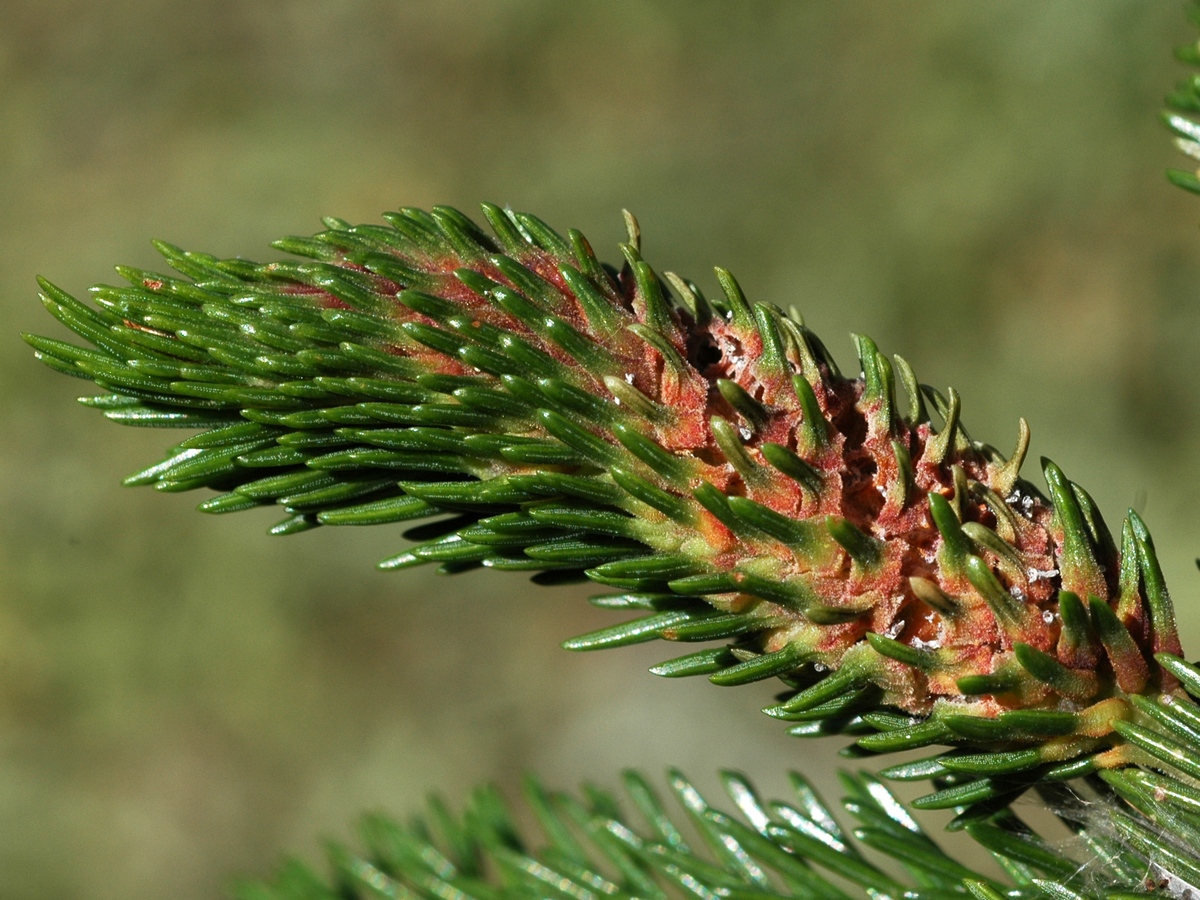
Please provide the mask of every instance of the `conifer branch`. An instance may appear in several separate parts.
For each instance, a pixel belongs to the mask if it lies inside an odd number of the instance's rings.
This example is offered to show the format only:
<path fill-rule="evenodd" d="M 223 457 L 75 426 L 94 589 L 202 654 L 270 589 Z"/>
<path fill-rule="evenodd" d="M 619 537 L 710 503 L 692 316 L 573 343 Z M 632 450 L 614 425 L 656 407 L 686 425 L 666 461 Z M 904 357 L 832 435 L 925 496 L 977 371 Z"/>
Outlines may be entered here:
<path fill-rule="evenodd" d="M 1165 98 L 1168 110 L 1163 114 L 1164 121 L 1175 136 L 1175 146 L 1184 154 L 1200 166 L 1200 124 L 1188 117 L 1200 113 L 1200 75 L 1193 74 L 1177 85 L 1175 90 Z M 1171 169 L 1167 174 L 1172 183 L 1193 193 L 1200 193 L 1200 169 L 1186 170 Z M 1200 69 L 1200 40 L 1176 48 L 1176 59 L 1194 69 Z M 1193 25 L 1200 29 L 1200 5 L 1193 1 L 1185 6 L 1186 13 Z"/>
<path fill-rule="evenodd" d="M 643 898 L 661 900 L 671 897 L 742 900 L 847 900 L 888 897 L 915 900 L 993 900 L 1115 898 L 1142 885 L 1140 860 L 1099 858 L 1088 866 L 1046 843 L 1011 811 L 970 828 L 973 837 L 995 855 L 1007 876 L 1001 880 L 962 864 L 933 841 L 882 783 L 868 774 L 842 774 L 843 807 L 853 825 L 847 829 L 802 776 L 792 774 L 793 799 L 764 803 L 744 776 L 724 771 L 721 779 L 738 812 L 724 812 L 713 806 L 678 772 L 669 773 L 670 791 L 683 819 L 663 804 L 653 787 L 637 772 L 625 772 L 623 802 L 638 812 L 628 819 L 616 797 L 587 785 L 581 797 L 549 791 L 533 779 L 525 780 L 523 803 L 538 825 L 535 837 L 521 831 L 516 817 L 493 788 L 477 790 L 463 816 L 456 817 L 435 797 L 425 815 L 406 827 L 380 815 L 367 817 L 360 828 L 361 854 L 336 845 L 329 848 L 330 884 L 298 862 L 288 863 L 271 882 L 246 883 L 238 892 L 239 900 L 369 900 L 392 898 L 475 900 Z M 1077 850 L 1114 853 L 1112 837 L 1081 826 Z"/>
<path fill-rule="evenodd" d="M 46 308 L 92 347 L 27 335 L 43 362 L 112 392 L 83 400 L 120 424 L 204 428 L 125 482 L 170 491 L 217 489 L 199 508 L 221 514 L 274 503 L 289 514 L 271 532 L 287 535 L 313 527 L 426 520 L 406 534 L 417 544 L 380 565 L 391 570 L 432 563 L 447 574 L 481 566 L 534 573 L 538 582 L 586 578 L 615 589 L 594 602 L 638 617 L 567 642 L 573 650 L 613 647 L 654 639 L 686 643 L 729 642 L 668 660 L 653 670 L 667 677 L 703 675 L 724 686 L 780 677 L 788 693 L 767 711 L 798 735 L 847 734 L 870 753 L 946 744 L 968 751 L 955 771 L 979 776 L 973 789 L 926 798 L 930 804 L 995 803 L 1044 778 L 1074 777 L 1128 761 L 1127 741 L 1112 724 L 1135 716 L 1130 697 L 1177 691 L 1175 679 L 1153 656 L 1180 650 L 1169 596 L 1145 524 L 1131 511 L 1116 542 L 1088 494 L 1043 460 L 1048 497 L 1019 475 L 1030 432 L 1023 422 L 1011 458 L 970 437 L 961 422 L 959 395 L 920 384 L 904 359 L 890 361 L 867 336 L 856 336 L 859 376 L 844 377 L 822 342 L 793 314 L 747 299 L 731 273 L 717 269 L 723 297 L 709 301 L 689 280 L 658 275 L 640 256 L 640 231 L 631 216 L 622 269 L 603 265 L 578 231 L 564 238 L 533 216 L 486 205 L 491 234 L 449 207 L 389 214 L 390 227 L 327 220 L 324 233 L 275 244 L 303 261 L 224 260 L 157 245 L 182 278 L 120 268 L 130 286 L 94 288 L 95 310 L 43 280 Z"/>
<path fill-rule="evenodd" d="M 640 775 L 626 775 L 626 789 L 647 824 L 629 826 L 611 797 L 589 788 L 583 801 L 527 783 L 526 800 L 546 839 L 534 850 L 494 792 L 481 791 L 460 820 L 433 803 L 428 819 L 405 829 L 379 816 L 364 824 L 364 857 L 335 847 L 333 887 L 294 864 L 272 885 L 247 885 L 245 898 L 412 896 L 454 900 L 530 897 L 840 898 L 1101 898 L 1144 889 L 1194 897 L 1200 882 L 1200 669 L 1183 661 L 1169 593 L 1147 527 L 1132 510 L 1114 534 L 1088 494 L 1044 459 L 1045 494 L 1020 475 L 1030 436 L 1023 419 L 1011 457 L 967 435 L 958 394 L 921 384 L 904 358 L 887 359 L 869 338 L 855 335 L 859 375 L 847 377 L 797 313 L 750 301 L 728 271 L 716 270 L 722 297 L 708 300 L 692 281 L 653 270 L 641 257 L 640 228 L 630 215 L 621 269 L 602 264 L 578 231 L 563 237 L 533 216 L 485 205 L 490 235 L 455 209 L 400 210 L 383 227 L 326 219 L 323 233 L 276 243 L 292 260 L 258 265 L 156 245 L 181 278 L 118 268 L 130 286 L 94 288 L 94 309 L 42 280 L 45 307 L 88 346 L 26 334 L 43 363 L 109 391 L 81 401 L 119 424 L 199 430 L 125 482 L 170 492 L 214 488 L 199 508 L 214 515 L 277 504 L 287 512 L 274 535 L 317 527 L 412 522 L 412 547 L 380 564 L 391 570 L 432 563 L 447 574 L 480 567 L 531 572 L 540 584 L 585 578 L 614 589 L 592 601 L 637 617 L 567 642 L 573 650 L 601 649 L 652 640 L 710 644 L 653 667 L 661 677 L 704 676 L 725 687 L 778 677 L 786 689 L 766 714 L 789 722 L 796 736 L 846 734 L 863 754 L 939 747 L 930 757 L 889 767 L 884 776 L 933 784 L 915 808 L 954 810 L 953 822 L 994 854 L 1014 884 L 1006 887 L 946 856 L 871 775 L 845 776 L 852 837 L 798 776 L 796 804 L 762 804 L 741 776 L 724 776 L 741 818 L 713 810 L 680 775 L 670 783 L 707 852 L 694 852 Z M 1085 860 L 1046 846 L 1011 809 L 1012 800 L 1033 787 L 1075 828 Z M 1200 161 L 1200 76 L 1193 76 L 1168 98 L 1167 123 L 1184 153 Z M 1171 171 L 1172 182 L 1200 194 L 1200 171 Z M 876 864 L 859 844 L 905 869 L 905 879 Z M 1200 67 L 1200 43 L 1179 50 L 1182 61 Z"/>

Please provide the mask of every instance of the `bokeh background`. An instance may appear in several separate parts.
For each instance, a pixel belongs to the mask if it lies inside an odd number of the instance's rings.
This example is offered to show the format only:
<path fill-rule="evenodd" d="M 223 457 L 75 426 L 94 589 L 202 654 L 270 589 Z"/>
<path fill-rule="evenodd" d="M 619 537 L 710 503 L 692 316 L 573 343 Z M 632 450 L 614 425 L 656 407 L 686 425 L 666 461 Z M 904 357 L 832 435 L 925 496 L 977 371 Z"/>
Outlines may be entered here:
<path fill-rule="evenodd" d="M 863 330 L 912 361 L 924 381 L 961 390 L 972 434 L 1008 448 L 1020 414 L 1034 425 L 1033 460 L 1048 452 L 1115 518 L 1135 504 L 1154 528 L 1190 646 L 1200 639 L 1200 580 L 1191 563 L 1200 545 L 1200 203 L 1165 185 L 1161 170 L 1175 162 L 1155 112 L 1180 71 L 1169 50 L 1191 36 L 1176 3 L 1100 0 L 993 4 L 503 0 L 298 2 L 0 0 L 0 803 L 0 896 L 25 899 L 219 897 L 234 874 L 265 874 L 286 849 L 315 860 L 321 835 L 344 839 L 361 809 L 412 813 L 429 789 L 455 797 L 487 778 L 511 791 L 526 768 L 563 787 L 589 777 L 611 785 L 620 766 L 680 766 L 711 787 L 717 766 L 741 767 L 774 792 L 790 765 L 830 778 L 834 748 L 800 744 L 756 711 L 769 692 L 660 681 L 644 673 L 669 647 L 575 656 L 555 648 L 562 639 L 612 620 L 583 602 L 583 589 L 536 589 L 519 577 L 375 573 L 372 563 L 400 547 L 399 529 L 321 530 L 282 540 L 264 535 L 271 514 L 210 518 L 191 511 L 200 498 L 120 489 L 119 477 L 151 461 L 174 434 L 121 429 L 72 403 L 88 387 L 40 368 L 16 333 L 62 333 L 37 304 L 33 275 L 42 272 L 75 293 L 112 276 L 112 263 L 156 266 L 151 236 L 224 255 L 262 255 L 269 239 L 317 230 L 322 213 L 365 222 L 398 205 L 505 203 L 584 230 L 613 258 L 624 206 L 640 215 L 649 260 L 712 284 L 711 265 L 733 268 L 751 296 L 797 305 L 843 361 L 852 359 L 848 331 Z"/>

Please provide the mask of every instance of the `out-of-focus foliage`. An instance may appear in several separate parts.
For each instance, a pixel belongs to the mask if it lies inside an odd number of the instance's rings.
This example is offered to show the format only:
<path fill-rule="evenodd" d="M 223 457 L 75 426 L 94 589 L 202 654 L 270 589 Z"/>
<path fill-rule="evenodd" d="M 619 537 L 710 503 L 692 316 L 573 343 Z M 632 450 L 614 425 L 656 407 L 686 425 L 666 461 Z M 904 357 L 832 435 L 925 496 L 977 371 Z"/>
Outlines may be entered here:
<path fill-rule="evenodd" d="M 455 796 L 486 777 L 510 786 L 524 766 L 561 785 L 628 764 L 707 771 L 724 764 L 767 775 L 819 756 L 770 727 L 743 698 L 659 681 L 636 671 L 660 657 L 579 657 L 554 650 L 559 639 L 605 622 L 570 590 L 529 590 L 523 578 L 372 575 L 371 562 L 399 548 L 396 533 L 314 533 L 279 542 L 262 534 L 271 518 L 217 521 L 191 513 L 192 499 L 121 490 L 128 463 L 161 447 L 159 435 L 116 430 L 68 402 L 81 385 L 44 374 L 15 335 L 44 325 L 32 275 L 43 272 L 73 292 L 106 278 L 111 261 L 155 265 L 149 235 L 223 255 L 256 252 L 278 234 L 311 232 L 325 212 L 367 222 L 385 207 L 497 200 L 585 230 L 602 249 L 623 236 L 619 206 L 638 212 L 657 262 L 710 284 L 710 265 L 731 267 L 754 297 L 797 305 L 843 361 L 853 357 L 837 334 L 861 330 L 910 359 L 928 382 L 956 384 L 971 410 L 972 435 L 1007 447 L 1019 414 L 1034 425 L 1034 454 L 1050 453 L 1114 515 L 1130 503 L 1144 508 L 1177 600 L 1185 647 L 1200 625 L 1192 560 L 1200 479 L 1200 259 L 1195 204 L 1160 176 L 1174 160 L 1154 113 L 1176 73 L 1167 49 L 1190 36 L 1176 6 L 1129 2 L 1016 3 L 1003 6 L 749 3 L 169 3 L 141 0 L 97 4 L 16 0 L 0 13 L 0 286 L 10 336 L 0 351 L 0 863 L 7 897 L 213 897 L 226 871 L 267 869 L 282 848 L 312 848 L 311 834 L 340 830 L 364 807 L 410 810 L 429 786 Z"/>

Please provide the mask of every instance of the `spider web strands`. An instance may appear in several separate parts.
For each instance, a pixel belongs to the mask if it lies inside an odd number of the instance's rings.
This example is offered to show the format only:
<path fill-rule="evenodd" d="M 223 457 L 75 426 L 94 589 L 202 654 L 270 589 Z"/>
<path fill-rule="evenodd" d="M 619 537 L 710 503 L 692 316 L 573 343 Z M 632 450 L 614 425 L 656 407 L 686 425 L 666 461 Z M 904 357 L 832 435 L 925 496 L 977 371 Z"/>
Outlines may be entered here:
<path fill-rule="evenodd" d="M 1200 713 L 1196 698 L 1200 693 L 1200 668 L 1176 657 L 1161 653 L 1157 661 L 1188 691 L 1130 698 L 1136 714 L 1131 720 L 1115 722 L 1115 730 L 1126 742 L 1107 752 L 1119 756 L 1119 761 L 1069 785 L 1063 780 L 1042 779 L 1035 788 L 1050 809 L 1077 832 L 1076 846 L 1091 860 L 1070 879 L 1072 885 L 1037 883 L 1052 896 L 1069 900 L 1073 893 L 1101 890 L 1115 882 L 1140 885 L 1140 890 L 1164 894 L 1180 900 L 1192 900 L 1200 894 L 1200 860 L 1195 849 L 1200 846 Z M 1007 847 L 1008 836 L 998 833 L 977 808 L 957 817 L 951 827 L 961 827 L 1000 858 L 1023 858 Z M 909 764 L 911 774 L 902 765 L 881 773 L 895 777 L 941 777 L 934 771 L 940 764 L 937 757 Z M 952 786 L 940 792 L 945 796 L 956 789 Z M 918 800 L 916 807 L 931 805 Z"/>
<path fill-rule="evenodd" d="M 1132 768 L 1105 773 L 1101 779 L 1068 789 L 1056 785 L 1040 792 L 1053 812 L 1078 832 L 1073 849 L 1091 858 L 1072 878 L 1073 885 L 1084 890 L 1099 888 L 1115 870 L 1126 884 L 1140 883 L 1140 890 L 1186 900 L 1196 896 L 1197 861 L 1194 846 L 1182 842 L 1195 839 L 1195 819 L 1189 822 L 1173 802 L 1161 802 L 1179 790 L 1170 778 L 1142 769 Z M 1093 876 L 1091 868 L 1102 860 L 1103 868 Z"/>
<path fill-rule="evenodd" d="M 241 900 L 322 900 L 326 898 L 426 898 L 430 900 L 499 900 L 503 898 L 553 898 L 557 900 L 688 897 L 705 900 L 904 898 L 919 900 L 1052 898 L 1058 900 L 1113 898 L 1136 886 L 1098 862 L 1088 867 L 1090 889 L 1075 882 L 1082 864 L 1049 847 L 1011 812 L 997 813 L 977 837 L 1002 858 L 1010 883 L 1001 882 L 954 859 L 932 840 L 881 782 L 866 774 L 841 774 L 843 812 L 836 815 L 802 776 L 792 774 L 793 798 L 765 803 L 743 775 L 726 771 L 721 777 L 734 809 L 731 813 L 713 807 L 679 771 L 667 775 L 673 809 L 663 804 L 659 792 L 638 772 L 624 772 L 622 799 L 590 785 L 577 795 L 550 791 L 532 778 L 524 782 L 524 815 L 509 807 L 493 788 L 477 790 L 461 816 L 453 816 L 439 799 L 432 800 L 425 815 L 404 826 L 382 815 L 367 817 L 360 828 L 362 853 L 337 845 L 328 851 L 332 877 L 329 883 L 298 862 L 290 862 L 269 882 L 245 883 L 237 893 Z M 533 835 L 515 825 L 518 818 L 537 822 Z M 632 807 L 637 815 L 627 818 L 621 806 Z M 1095 888 L 1106 877 L 1109 887 Z"/>

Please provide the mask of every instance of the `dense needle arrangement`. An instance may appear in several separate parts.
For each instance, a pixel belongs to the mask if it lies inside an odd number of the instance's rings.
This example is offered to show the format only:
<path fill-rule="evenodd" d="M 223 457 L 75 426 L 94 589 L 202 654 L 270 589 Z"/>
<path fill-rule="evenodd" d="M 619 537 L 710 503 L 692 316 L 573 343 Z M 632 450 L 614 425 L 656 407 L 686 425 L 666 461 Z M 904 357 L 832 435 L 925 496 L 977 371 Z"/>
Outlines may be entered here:
<path fill-rule="evenodd" d="M 286 261 L 227 260 L 158 244 L 175 276 L 118 268 L 127 285 L 95 287 L 88 306 L 43 280 L 45 307 L 88 345 L 26 335 L 43 363 L 109 391 L 82 401 L 120 424 L 198 430 L 126 482 L 166 491 L 217 490 L 199 508 L 218 514 L 277 504 L 287 512 L 277 535 L 320 526 L 411 522 L 410 546 L 380 565 L 391 570 L 432 563 L 448 574 L 479 567 L 531 572 L 539 583 L 587 579 L 610 589 L 592 602 L 635 616 L 566 644 L 589 650 L 657 639 L 703 645 L 653 668 L 662 677 L 705 676 L 720 686 L 780 678 L 782 694 L 766 711 L 800 735 L 847 734 L 860 755 L 935 746 L 934 755 L 885 770 L 889 778 L 933 781 L 918 807 L 955 809 L 955 821 L 998 857 L 1018 887 L 1005 889 L 944 855 L 879 783 L 866 775 L 846 780 L 857 840 L 901 861 L 916 881 L 908 887 L 866 861 L 803 780 L 799 806 L 763 805 L 740 775 L 726 778 L 744 822 L 714 810 L 678 775 L 672 785 L 714 858 L 694 854 L 639 775 L 626 780 L 652 831 L 635 834 L 606 794 L 578 800 L 530 785 L 528 799 L 550 842 L 544 855 L 531 855 L 496 798 L 483 794 L 460 823 L 436 806 L 437 833 L 372 819 L 367 829 L 373 862 L 338 854 L 343 892 L 434 897 L 667 895 L 845 897 L 844 889 L 813 874 L 810 861 L 874 896 L 1100 895 L 1124 888 L 1200 885 L 1193 849 L 1200 834 L 1200 671 L 1184 662 L 1164 577 L 1145 523 L 1132 511 L 1111 530 L 1088 493 L 1043 459 L 1044 490 L 1020 475 L 1031 433 L 1023 420 L 1011 456 L 972 439 L 961 422 L 959 395 L 921 384 L 909 364 L 855 335 L 858 363 L 847 375 L 796 312 L 748 299 L 732 275 L 718 268 L 719 298 L 643 260 L 639 225 L 628 213 L 618 267 L 602 262 L 579 231 L 560 234 L 534 216 L 485 204 L 486 229 L 452 208 L 403 209 L 365 226 L 328 218 L 320 234 L 276 242 Z M 1031 786 L 1060 805 L 1092 861 L 1086 885 L 1077 875 L 1083 863 L 1044 846 L 1008 807 Z M 1200 157 L 1200 125 L 1169 115 L 1184 151 Z M 318 896 L 315 880 L 293 873 L 273 888 L 282 896 Z M 1200 110 L 1200 81 L 1192 80 L 1169 101 L 1181 112 Z M 1106 827 L 1076 810 L 1119 797 Z M 1174 181 L 1200 193 L 1197 176 L 1174 172 Z M 1147 865 L 1168 874 L 1142 884 Z"/>

